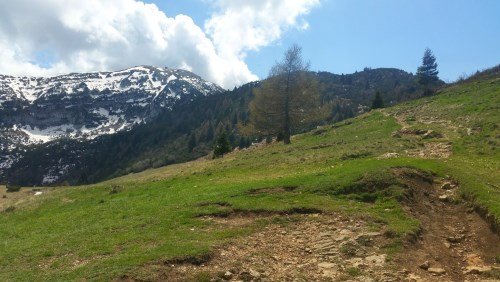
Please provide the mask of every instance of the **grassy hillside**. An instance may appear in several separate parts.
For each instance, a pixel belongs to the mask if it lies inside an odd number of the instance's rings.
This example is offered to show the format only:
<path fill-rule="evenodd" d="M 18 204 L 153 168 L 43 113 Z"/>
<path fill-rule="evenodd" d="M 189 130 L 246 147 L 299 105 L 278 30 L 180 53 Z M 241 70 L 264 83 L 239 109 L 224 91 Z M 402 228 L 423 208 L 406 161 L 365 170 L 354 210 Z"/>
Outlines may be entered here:
<path fill-rule="evenodd" d="M 5 210 L 0 213 L 0 280 L 50 280 L 87 279 L 107 280 L 119 277 L 147 278 L 154 274 L 144 270 L 145 265 L 207 254 L 214 247 L 283 219 L 282 214 L 335 212 L 370 222 L 373 230 L 383 229 L 393 234 L 391 242 L 383 247 L 390 254 L 402 250 L 403 242 L 419 230 L 421 224 L 404 211 L 405 186 L 390 172 L 397 167 L 411 167 L 442 177 L 450 177 L 460 183 L 460 193 L 498 224 L 500 217 L 500 156 L 498 151 L 500 115 L 500 77 L 496 75 L 446 88 L 436 96 L 365 114 L 356 118 L 319 128 L 309 133 L 295 136 L 288 147 L 280 143 L 254 146 L 247 150 L 232 153 L 221 159 L 195 161 L 146 171 L 90 186 L 51 189 L 40 196 L 25 195 L 32 200 L 0 199 Z M 272 215 L 246 225 L 223 228 L 200 217 L 204 215 L 222 216 L 236 213 Z"/>

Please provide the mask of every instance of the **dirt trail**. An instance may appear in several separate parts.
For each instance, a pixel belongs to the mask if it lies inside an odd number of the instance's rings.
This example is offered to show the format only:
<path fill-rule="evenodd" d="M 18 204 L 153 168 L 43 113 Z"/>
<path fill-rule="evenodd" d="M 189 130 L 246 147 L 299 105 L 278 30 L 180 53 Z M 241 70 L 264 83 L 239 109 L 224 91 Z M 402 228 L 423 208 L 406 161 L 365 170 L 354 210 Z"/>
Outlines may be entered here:
<path fill-rule="evenodd" d="M 401 272 L 393 272 L 387 261 L 387 255 L 379 248 L 386 243 L 388 239 L 384 237 L 382 233 L 370 231 L 364 221 L 352 219 L 334 214 L 311 214 L 307 215 L 294 215 L 286 217 L 287 224 L 273 224 L 256 233 L 214 251 L 212 256 L 205 261 L 189 262 L 167 262 L 154 280 L 185 281 L 197 280 L 205 275 L 213 281 L 367 281 L 401 281 L 405 274 Z M 240 221 L 247 222 L 248 218 L 238 216 L 224 219 L 215 218 L 216 224 L 240 225 Z"/>
<path fill-rule="evenodd" d="M 384 246 L 391 242 L 382 229 L 379 233 L 371 230 L 365 221 L 334 214 L 316 214 L 279 216 L 281 222 L 286 224 L 272 224 L 260 231 L 214 250 L 211 256 L 191 260 L 166 262 L 161 265 L 151 266 L 155 275 L 152 280 L 186 281 L 207 279 L 213 281 L 499 281 L 490 276 L 499 277 L 500 267 L 494 260 L 500 253 L 500 238 L 491 231 L 487 223 L 471 209 L 462 203 L 454 203 L 454 196 L 457 186 L 452 180 L 438 179 L 413 169 L 400 168 L 393 171 L 409 189 L 405 205 L 408 213 L 420 220 L 422 225 L 422 232 L 406 243 L 405 251 L 389 258 L 385 252 Z M 221 228 L 248 225 L 262 216 L 254 214 L 250 215 L 238 214 L 224 218 L 204 217 Z"/>
<path fill-rule="evenodd" d="M 499 266 L 494 260 L 500 253 L 500 238 L 492 232 L 488 224 L 474 211 L 463 203 L 455 203 L 455 194 L 458 187 L 452 180 L 436 179 L 429 179 L 416 172 L 402 169 L 396 172 L 411 189 L 411 194 L 407 207 L 409 212 L 422 223 L 422 232 L 414 244 L 408 244 L 405 254 L 398 257 L 395 262 L 412 272 L 411 278 L 415 281 L 464 281 L 481 280 L 478 274 L 495 272 L 499 270 Z"/>
<path fill-rule="evenodd" d="M 308 214 L 280 215 L 236 214 L 225 217 L 203 217 L 219 228 L 246 226 L 263 217 L 279 219 L 280 224 L 272 224 L 249 236 L 240 238 L 213 251 L 210 256 L 173 261 L 167 261 L 160 264 L 145 266 L 139 273 L 149 273 L 147 280 L 166 281 L 366 281 L 500 281 L 492 279 L 488 280 L 489 275 L 498 275 L 500 269 L 494 258 L 500 254 L 500 239 L 477 214 L 463 204 L 453 203 L 454 193 L 458 186 L 451 180 L 436 179 L 429 175 L 412 169 L 400 168 L 393 171 L 408 188 L 408 195 L 405 201 L 407 211 L 422 222 L 422 231 L 412 240 L 408 241 L 403 253 L 390 257 L 385 252 L 384 246 L 394 240 L 385 235 L 384 228 L 378 232 L 370 229 L 365 221 L 334 214 Z M 137 278 L 133 275 L 123 277 L 119 280 L 133 281 Z"/>

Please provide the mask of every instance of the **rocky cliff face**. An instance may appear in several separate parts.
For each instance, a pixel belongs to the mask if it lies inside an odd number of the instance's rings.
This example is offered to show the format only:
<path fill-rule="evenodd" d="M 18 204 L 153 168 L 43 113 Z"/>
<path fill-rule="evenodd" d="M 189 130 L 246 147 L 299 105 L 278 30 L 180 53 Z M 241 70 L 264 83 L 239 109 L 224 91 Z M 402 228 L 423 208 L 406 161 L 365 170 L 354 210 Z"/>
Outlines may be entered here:
<path fill-rule="evenodd" d="M 214 84 L 204 81 L 197 76 L 187 71 L 166 69 L 151 67 L 136 67 L 122 71 L 79 74 L 72 74 L 48 78 L 16 77 L 0 75 L 0 127 L 3 132 L 18 133 L 24 143 L 34 143 L 50 141 L 60 137 L 83 138 L 94 138 L 103 134 L 109 134 L 128 129 L 135 124 L 145 122 L 156 115 L 159 110 L 172 107 L 176 102 L 182 99 L 192 99 L 202 95 L 220 92 L 222 89 Z"/>
<path fill-rule="evenodd" d="M 157 115 L 161 110 L 170 109 L 178 102 L 222 92 L 220 87 L 204 80 L 189 71 L 143 66 L 115 72 L 79 73 L 46 78 L 36 77 L 17 77 L 0 75 L 0 177 L 3 169 L 10 167 L 18 155 L 29 146 L 64 138 L 88 140 L 101 136 L 128 130 L 137 124 L 146 123 Z"/>

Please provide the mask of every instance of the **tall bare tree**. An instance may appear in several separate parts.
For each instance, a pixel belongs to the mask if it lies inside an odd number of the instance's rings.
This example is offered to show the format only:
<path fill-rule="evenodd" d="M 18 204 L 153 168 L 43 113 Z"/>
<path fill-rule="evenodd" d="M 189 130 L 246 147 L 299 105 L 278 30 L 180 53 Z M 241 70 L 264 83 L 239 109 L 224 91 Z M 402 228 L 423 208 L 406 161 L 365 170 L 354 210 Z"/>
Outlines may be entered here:
<path fill-rule="evenodd" d="M 282 134 L 284 143 L 289 145 L 292 129 L 313 119 L 317 116 L 317 111 L 319 111 L 319 87 L 314 75 L 308 72 L 309 68 L 309 64 L 305 62 L 302 57 L 302 49 L 297 45 L 293 45 L 286 52 L 282 61 L 277 62 L 272 68 L 268 77 L 261 86 L 254 91 L 255 97 L 250 106 L 250 119 L 255 131 L 263 135 L 277 135 Z"/>

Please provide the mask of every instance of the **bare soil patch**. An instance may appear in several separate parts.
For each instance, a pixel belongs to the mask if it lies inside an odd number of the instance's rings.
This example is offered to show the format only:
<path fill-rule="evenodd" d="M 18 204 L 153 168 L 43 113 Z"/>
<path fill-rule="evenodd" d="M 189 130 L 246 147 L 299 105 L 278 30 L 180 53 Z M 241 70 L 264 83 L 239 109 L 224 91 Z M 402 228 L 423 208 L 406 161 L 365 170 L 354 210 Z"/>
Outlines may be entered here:
<path fill-rule="evenodd" d="M 387 256 L 380 248 L 388 239 L 378 232 L 370 231 L 365 222 L 359 219 L 353 219 L 333 214 L 310 214 L 308 215 L 293 215 L 282 219 L 284 224 L 273 224 L 266 227 L 261 231 L 217 249 L 204 261 L 195 260 L 194 264 L 191 260 L 168 261 L 162 266 L 149 266 L 155 273 L 154 280 L 183 281 L 189 281 L 205 278 L 214 281 L 334 281 L 356 279 L 356 281 L 373 281 L 377 280 L 392 281 L 399 281 L 404 273 L 393 273 L 388 267 Z M 235 217 L 235 221 L 241 221 L 240 217 Z"/>
<path fill-rule="evenodd" d="M 438 158 L 443 159 L 451 157 L 452 153 L 452 145 L 447 142 L 428 142 L 424 143 L 424 147 L 419 149 L 412 150 L 407 152 L 408 155 L 416 157 L 433 159 Z"/>
<path fill-rule="evenodd" d="M 455 193 L 458 186 L 453 180 L 437 179 L 430 181 L 420 173 L 414 170 L 400 169 L 394 172 L 408 185 L 410 192 L 407 203 L 408 212 L 420 221 L 422 226 L 421 232 L 414 243 L 408 244 L 407 250 L 396 258 L 395 263 L 411 271 L 409 277 L 414 281 L 476 281 L 495 274 L 500 267 L 495 260 L 500 253 L 500 239 L 490 228 L 486 222 L 465 203 L 459 202 Z"/>

